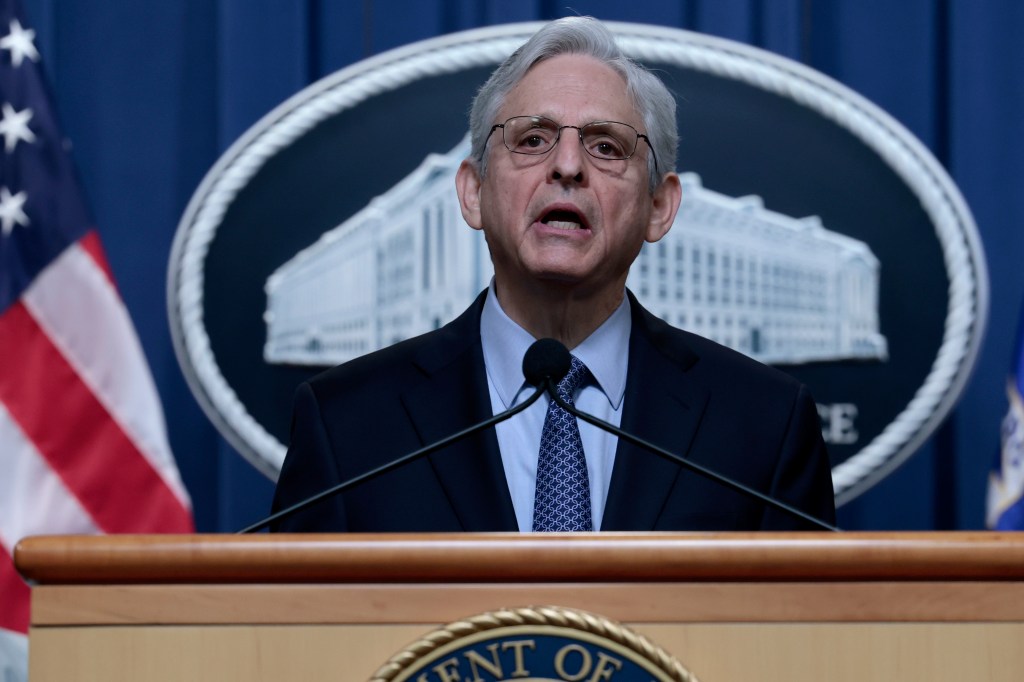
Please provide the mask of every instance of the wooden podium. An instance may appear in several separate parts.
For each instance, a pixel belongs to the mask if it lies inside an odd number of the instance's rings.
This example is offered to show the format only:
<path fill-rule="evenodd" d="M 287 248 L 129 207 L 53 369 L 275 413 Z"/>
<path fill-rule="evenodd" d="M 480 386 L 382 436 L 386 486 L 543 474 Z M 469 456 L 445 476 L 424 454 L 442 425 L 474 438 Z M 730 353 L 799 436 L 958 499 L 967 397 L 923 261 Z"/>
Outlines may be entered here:
<path fill-rule="evenodd" d="M 28 538 L 16 547 L 15 564 L 33 583 L 29 670 L 33 681 L 365 680 L 395 653 L 438 626 L 502 607 L 557 605 L 589 610 L 631 627 L 674 655 L 703 682 L 773 681 L 956 680 L 1019 681 L 1024 679 L 1024 536 L 990 533 L 635 534 L 465 535 L 56 536 Z"/>

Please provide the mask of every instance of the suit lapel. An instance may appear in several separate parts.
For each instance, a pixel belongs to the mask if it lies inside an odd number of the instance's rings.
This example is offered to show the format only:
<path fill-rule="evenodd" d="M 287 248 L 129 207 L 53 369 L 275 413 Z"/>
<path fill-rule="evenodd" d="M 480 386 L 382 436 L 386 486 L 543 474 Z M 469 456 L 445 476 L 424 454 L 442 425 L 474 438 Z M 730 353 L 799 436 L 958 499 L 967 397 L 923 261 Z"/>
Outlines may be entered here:
<path fill-rule="evenodd" d="M 646 312 L 630 293 L 630 301 L 633 313 L 626 392 L 621 428 L 680 456 L 686 456 L 698 428 L 709 396 L 707 388 L 696 384 L 686 373 L 698 358 L 687 348 L 669 340 L 669 326 Z M 681 467 L 651 452 L 619 439 L 601 530 L 653 530 L 667 498 L 681 473 Z"/>
<path fill-rule="evenodd" d="M 402 396 L 403 403 L 423 443 L 432 443 L 486 419 L 492 415 L 479 329 L 480 317 L 485 293 L 461 316 L 441 330 L 417 352 L 416 361 L 426 378 L 423 382 L 405 391 Z M 517 524 L 503 468 L 495 432 L 492 426 L 427 457 L 464 531 L 516 531 Z"/>

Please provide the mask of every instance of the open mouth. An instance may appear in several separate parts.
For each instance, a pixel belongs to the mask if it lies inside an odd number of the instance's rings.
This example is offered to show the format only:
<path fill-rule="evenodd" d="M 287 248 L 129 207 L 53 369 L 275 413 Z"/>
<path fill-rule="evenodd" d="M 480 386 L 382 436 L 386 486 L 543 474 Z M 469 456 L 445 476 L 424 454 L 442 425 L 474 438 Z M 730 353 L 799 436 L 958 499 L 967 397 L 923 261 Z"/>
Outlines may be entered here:
<path fill-rule="evenodd" d="M 557 209 L 546 212 L 542 217 L 540 222 L 552 228 L 564 230 L 572 230 L 587 229 L 586 220 L 579 214 L 574 211 L 561 209 Z"/>

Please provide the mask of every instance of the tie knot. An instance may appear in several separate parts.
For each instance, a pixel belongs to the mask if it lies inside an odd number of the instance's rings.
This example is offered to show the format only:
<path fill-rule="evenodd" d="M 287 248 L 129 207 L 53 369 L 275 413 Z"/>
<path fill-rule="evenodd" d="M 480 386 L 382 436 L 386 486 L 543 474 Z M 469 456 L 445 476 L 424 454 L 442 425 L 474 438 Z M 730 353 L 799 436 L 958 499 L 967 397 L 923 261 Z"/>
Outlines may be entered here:
<path fill-rule="evenodd" d="M 569 371 L 557 385 L 557 389 L 560 397 L 567 402 L 574 403 L 574 393 L 584 381 L 589 371 L 585 364 L 574 355 L 571 355 L 571 366 Z"/>

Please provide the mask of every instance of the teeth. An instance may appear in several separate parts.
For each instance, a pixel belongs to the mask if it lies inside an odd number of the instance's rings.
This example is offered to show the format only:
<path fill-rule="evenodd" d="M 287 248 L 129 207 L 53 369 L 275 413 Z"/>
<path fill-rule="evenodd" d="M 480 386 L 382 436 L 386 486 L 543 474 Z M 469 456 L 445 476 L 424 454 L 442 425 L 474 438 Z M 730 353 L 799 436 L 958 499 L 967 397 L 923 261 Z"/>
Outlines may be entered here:
<path fill-rule="evenodd" d="M 573 230 L 580 229 L 581 227 L 580 223 L 575 222 L 563 221 L 550 221 L 545 224 L 551 227 L 563 230 Z"/>

